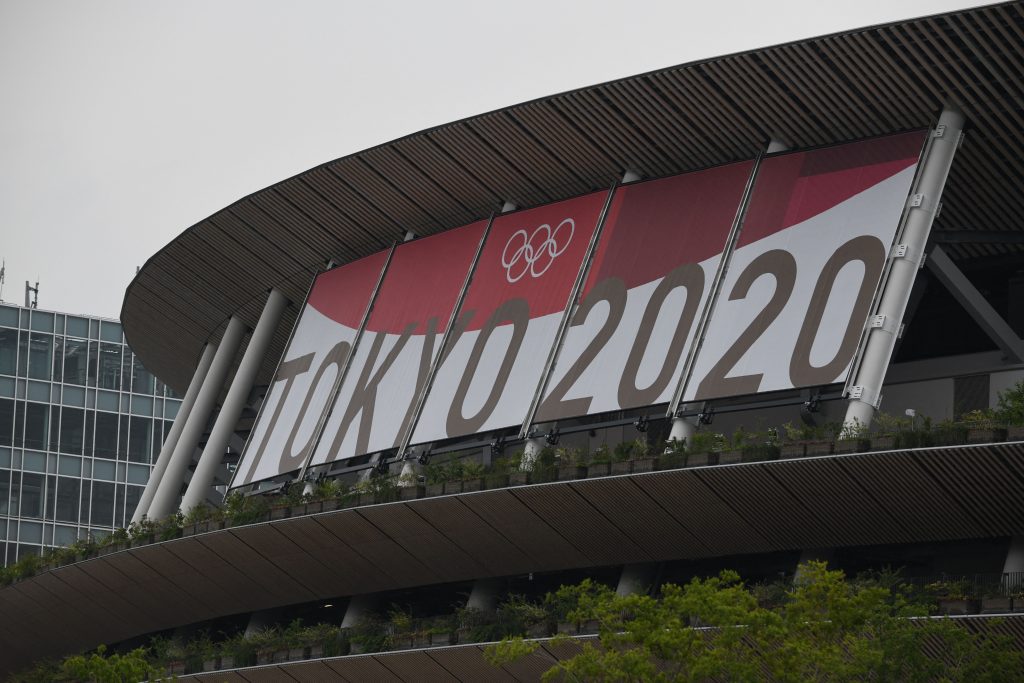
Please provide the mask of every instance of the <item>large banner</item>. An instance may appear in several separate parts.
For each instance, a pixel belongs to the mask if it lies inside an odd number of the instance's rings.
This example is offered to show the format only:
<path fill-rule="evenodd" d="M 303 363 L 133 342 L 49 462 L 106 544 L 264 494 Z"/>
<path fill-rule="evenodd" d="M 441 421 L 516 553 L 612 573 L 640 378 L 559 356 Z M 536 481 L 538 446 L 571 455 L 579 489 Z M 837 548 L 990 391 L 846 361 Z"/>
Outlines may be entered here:
<path fill-rule="evenodd" d="M 379 281 L 389 252 L 383 251 L 324 273 L 317 277 L 264 402 L 232 485 L 239 486 L 300 469 L 311 452 L 317 420 L 327 408 L 335 382 L 347 360 L 374 289 Z"/>
<path fill-rule="evenodd" d="M 411 425 L 417 398 L 425 386 L 431 365 L 439 355 L 442 339 L 449 326 L 458 297 L 464 285 L 487 224 L 483 221 L 399 245 L 395 250 L 358 347 L 311 463 L 316 465 L 353 456 L 397 447 Z"/>
<path fill-rule="evenodd" d="M 416 444 L 521 424 L 527 416 L 574 285 L 586 254 L 608 192 L 600 192 L 496 218 L 478 261 L 473 278 L 412 438 Z"/>
<path fill-rule="evenodd" d="M 617 190 L 604 225 L 592 266 L 534 421 L 539 422 L 669 402 L 677 388 L 685 355 L 691 344 L 696 321 L 704 307 L 754 163 L 744 162 L 658 180 L 623 186 Z"/>
<path fill-rule="evenodd" d="M 845 382 L 909 193 L 924 140 L 922 131 L 832 147 L 769 157 L 761 164 L 741 232 L 684 396 L 687 401 Z"/>

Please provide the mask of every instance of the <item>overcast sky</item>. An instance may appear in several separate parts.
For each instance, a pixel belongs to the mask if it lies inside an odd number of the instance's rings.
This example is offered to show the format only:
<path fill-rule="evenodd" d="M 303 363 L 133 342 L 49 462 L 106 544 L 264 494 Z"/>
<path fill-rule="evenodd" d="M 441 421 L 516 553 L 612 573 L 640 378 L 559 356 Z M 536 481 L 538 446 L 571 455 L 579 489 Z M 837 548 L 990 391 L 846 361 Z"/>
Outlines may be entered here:
<path fill-rule="evenodd" d="M 0 0 L 0 256 L 7 264 L 1 299 L 23 303 L 25 280 L 40 281 L 40 308 L 118 317 L 125 288 L 140 265 L 184 229 L 247 194 L 323 162 L 439 124 L 546 95 L 680 63 L 848 29 L 986 3 L 928 0 L 690 2 L 517 0 L 502 2 L 438 0 L 376 3 L 320 0 Z"/>

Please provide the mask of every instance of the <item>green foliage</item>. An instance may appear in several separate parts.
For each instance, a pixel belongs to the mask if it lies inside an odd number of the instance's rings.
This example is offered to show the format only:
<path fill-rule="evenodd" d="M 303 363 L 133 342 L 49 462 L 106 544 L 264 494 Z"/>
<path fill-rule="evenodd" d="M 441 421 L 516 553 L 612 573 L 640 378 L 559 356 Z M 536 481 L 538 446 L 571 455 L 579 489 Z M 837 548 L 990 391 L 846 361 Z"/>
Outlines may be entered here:
<path fill-rule="evenodd" d="M 1024 379 L 998 394 L 997 405 L 994 414 L 1000 423 L 1011 426 L 1024 426 Z"/>
<path fill-rule="evenodd" d="M 225 521 L 231 526 L 254 523 L 265 519 L 269 508 L 267 501 L 263 496 L 247 496 L 237 492 L 228 494 L 224 500 L 223 513 Z"/>
<path fill-rule="evenodd" d="M 139 648 L 123 655 L 119 654 L 105 655 L 106 648 L 102 644 L 93 655 L 80 655 L 68 658 L 60 668 L 60 673 L 69 680 L 86 681 L 93 683 L 134 683 L 157 676 L 160 672 L 153 668 L 146 659 L 144 648 Z"/>
<path fill-rule="evenodd" d="M 720 452 L 726 448 L 728 444 L 724 434 L 707 431 L 696 431 L 688 441 L 686 447 L 687 452 L 693 454 L 698 454 Z"/>
<path fill-rule="evenodd" d="M 703 681 L 707 680 L 800 682 L 807 681 L 1016 681 L 1023 657 L 1007 637 L 962 628 L 949 618 L 927 618 L 924 604 L 911 599 L 898 581 L 889 575 L 872 580 L 848 581 L 842 572 L 829 570 L 823 562 L 801 564 L 793 584 L 772 586 L 769 591 L 748 590 L 734 572 L 724 571 L 714 578 L 694 579 L 684 586 L 664 585 L 660 600 L 646 595 L 618 596 L 608 588 L 587 580 L 575 587 L 564 587 L 548 597 L 548 609 L 569 620 L 597 619 L 600 628 L 599 643 L 583 643 L 577 655 L 552 664 L 542 680 L 659 681 Z M 488 648 L 486 655 L 493 664 L 503 664 L 534 654 L 534 645 L 513 637 Z"/>

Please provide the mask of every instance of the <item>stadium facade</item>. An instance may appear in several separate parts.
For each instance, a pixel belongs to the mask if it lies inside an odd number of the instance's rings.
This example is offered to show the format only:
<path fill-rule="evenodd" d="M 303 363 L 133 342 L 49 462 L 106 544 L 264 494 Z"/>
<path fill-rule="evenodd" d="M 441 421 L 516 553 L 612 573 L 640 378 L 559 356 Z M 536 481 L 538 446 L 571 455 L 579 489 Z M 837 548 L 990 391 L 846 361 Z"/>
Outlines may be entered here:
<path fill-rule="evenodd" d="M 180 401 L 168 387 L 149 373 L 125 342 L 119 321 L 61 313 L 0 303 L 0 533 L 0 563 L 9 564 L 28 554 L 40 554 L 47 548 L 68 545 L 83 537 L 101 538 L 132 518 L 167 430 L 172 426 Z"/>
<path fill-rule="evenodd" d="M 899 565 L 915 576 L 1010 575 L 1024 570 L 1024 445 L 1019 440 L 966 444 L 943 438 L 914 443 L 802 445 L 778 458 L 734 456 L 720 443 L 710 455 L 652 465 L 646 458 L 535 477 L 547 444 L 592 455 L 638 439 L 654 446 L 789 424 L 866 426 L 882 411 L 908 421 L 911 433 L 995 405 L 997 396 L 1024 378 L 1022 239 L 1024 152 L 1024 5 L 1007 3 L 836 34 L 665 69 L 542 99 L 438 127 L 322 165 L 246 197 L 186 230 L 147 262 L 127 290 L 122 315 L 126 336 L 147 367 L 185 397 L 134 517 L 161 518 L 209 499 L 227 465 L 231 490 L 248 499 L 335 479 L 352 485 L 407 475 L 397 499 L 360 498 L 344 509 L 317 508 L 124 550 L 44 572 L 0 590 L 0 634 L 12 647 L 5 668 L 95 645 L 234 622 L 254 626 L 321 608 L 342 624 L 394 599 L 426 605 L 446 594 L 479 605 L 592 573 L 624 590 L 732 567 L 753 580 L 792 572 L 801 558 L 826 557 L 849 572 Z M 235 670 L 236 680 L 476 679 L 493 675 L 474 644 L 317 660 Z M 414 483 L 423 464 L 469 460 L 487 467 L 519 450 L 532 476 L 447 485 L 437 494 Z M 502 674 L 531 681 L 543 667 L 542 657 Z M 229 444 L 241 432 L 249 438 L 237 466 Z M 1012 614 L 1003 627 L 1021 638 L 1024 628 Z M 550 646 L 548 660 L 571 651 Z M 66 625 L 55 635 L 56 609 Z"/>

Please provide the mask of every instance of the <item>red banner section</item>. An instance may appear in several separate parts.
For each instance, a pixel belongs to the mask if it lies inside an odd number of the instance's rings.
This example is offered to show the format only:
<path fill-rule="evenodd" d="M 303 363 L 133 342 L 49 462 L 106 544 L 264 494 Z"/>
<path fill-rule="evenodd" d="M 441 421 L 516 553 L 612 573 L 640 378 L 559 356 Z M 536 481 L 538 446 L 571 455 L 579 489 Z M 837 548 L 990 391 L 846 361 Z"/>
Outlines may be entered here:
<path fill-rule="evenodd" d="M 316 422 L 329 403 L 334 383 L 346 361 L 388 254 L 384 251 L 324 273 L 317 277 L 262 407 L 234 481 L 235 486 L 269 478 L 300 469 L 311 451 Z"/>
<path fill-rule="evenodd" d="M 481 254 L 473 278 L 413 436 L 413 442 L 421 443 L 521 424 L 526 415 L 538 386 L 574 283 L 582 265 L 607 194 L 602 192 L 496 218 Z"/>
<path fill-rule="evenodd" d="M 430 368 L 440 351 L 441 341 L 450 323 L 458 296 L 465 282 L 487 224 L 483 221 L 399 245 L 395 251 L 352 362 L 311 463 L 315 465 L 353 456 L 397 447 L 411 425 L 417 398 L 425 386 Z"/>
<path fill-rule="evenodd" d="M 691 377 L 683 396 L 686 401 L 845 382 L 912 184 L 925 133 L 915 132 L 849 144 L 770 157 L 761 163 L 747 214 Z"/>
<path fill-rule="evenodd" d="M 691 342 L 695 324 L 705 303 L 754 163 L 744 162 L 619 188 L 612 202 L 591 269 L 536 417 L 537 422 L 669 402 L 678 385 L 683 360 Z"/>

